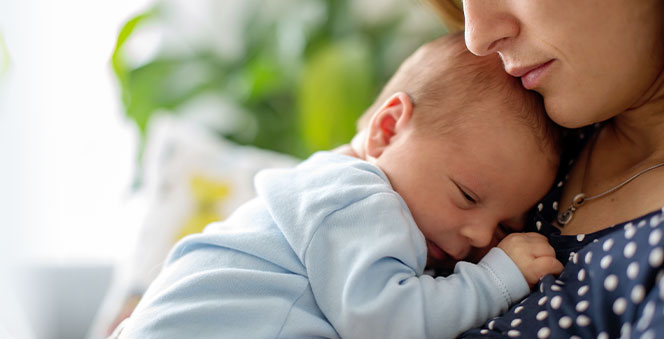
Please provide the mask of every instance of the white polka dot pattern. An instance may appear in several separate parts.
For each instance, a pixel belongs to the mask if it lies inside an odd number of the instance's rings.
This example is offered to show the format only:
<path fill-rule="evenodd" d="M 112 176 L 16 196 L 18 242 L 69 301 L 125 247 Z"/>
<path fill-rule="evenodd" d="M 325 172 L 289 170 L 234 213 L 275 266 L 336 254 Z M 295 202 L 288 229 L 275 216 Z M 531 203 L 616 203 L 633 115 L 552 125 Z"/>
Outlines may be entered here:
<path fill-rule="evenodd" d="M 627 304 L 625 298 L 619 297 L 621 298 L 616 299 L 613 305 L 613 312 L 617 315 L 622 315 L 625 311 Z"/>
<path fill-rule="evenodd" d="M 613 291 L 617 288 L 618 284 L 618 279 L 616 275 L 610 275 L 605 279 L 604 284 L 604 286 L 607 291 Z"/>
<path fill-rule="evenodd" d="M 536 319 L 540 321 L 544 320 L 548 315 L 548 312 L 546 311 L 541 311 L 536 315 Z"/>
<path fill-rule="evenodd" d="M 584 281 L 585 277 L 585 271 L 586 273 L 585 269 L 581 269 L 581 271 L 580 269 L 577 275 L 579 281 Z"/>
<path fill-rule="evenodd" d="M 646 338 L 664 338 L 664 332 L 653 324 L 664 324 L 664 236 L 664 217 L 658 215 L 656 220 L 663 224 L 656 227 L 646 227 L 654 218 L 650 215 L 645 223 L 635 221 L 628 225 L 614 228 L 623 232 L 605 232 L 598 236 L 594 234 L 567 236 L 569 243 L 583 243 L 582 247 L 572 246 L 567 254 L 559 253 L 558 256 L 569 260 L 563 273 L 557 278 L 548 275 L 542 279 L 532 297 L 519 304 L 506 314 L 493 320 L 485 327 L 475 332 L 471 331 L 466 333 L 470 338 L 472 333 L 494 337 L 497 332 L 507 337 L 534 338 L 593 338 L 604 339 L 617 337 Z"/>
<path fill-rule="evenodd" d="M 660 267 L 662 264 L 663 256 L 664 254 L 661 247 L 656 247 L 658 248 L 653 249 L 651 253 L 650 252 L 649 260 L 650 266 L 654 268 Z"/>
<path fill-rule="evenodd" d="M 595 338 L 599 339 L 620 338 L 664 338 L 664 207 L 641 217 L 594 233 L 571 235 L 561 235 L 559 229 L 550 223 L 556 218 L 561 193 L 567 176 L 564 172 L 559 176 L 553 189 L 537 206 L 533 218 L 526 231 L 538 231 L 546 236 L 556 251 L 556 256 L 566 266 L 559 277 L 544 276 L 530 296 L 503 315 L 493 319 L 481 328 L 468 331 L 462 337 L 486 336 L 491 338 L 506 337 L 535 338 Z M 573 163 L 568 159 L 563 159 L 562 164 Z M 592 133 L 592 128 L 583 130 Z"/>
<path fill-rule="evenodd" d="M 551 308 L 553 308 L 555 310 L 559 309 L 562 302 L 562 298 L 559 296 L 557 295 L 551 299 Z"/>
<path fill-rule="evenodd" d="M 639 265 L 637 262 L 633 262 L 629 264 L 626 274 L 628 278 L 632 280 L 637 278 L 639 271 Z"/>
<path fill-rule="evenodd" d="M 589 302 L 587 300 L 583 300 L 578 303 L 577 303 L 576 307 L 576 311 L 579 312 L 585 312 L 588 308 L 589 306 Z"/>
<path fill-rule="evenodd" d="M 600 263 L 600 267 L 604 269 L 607 269 L 611 263 L 612 262 L 612 258 L 611 255 L 607 255 L 603 257 Z"/>
<path fill-rule="evenodd" d="M 626 245 L 623 252 L 626 259 L 627 258 L 632 258 L 632 257 L 635 253 L 637 249 L 637 247 L 636 243 L 632 241 Z"/>
<path fill-rule="evenodd" d="M 632 289 L 631 296 L 631 301 L 635 304 L 636 304 L 640 303 L 643 299 L 645 295 L 645 290 L 643 286 L 641 285 L 637 285 Z"/>
<path fill-rule="evenodd" d="M 568 329 L 572 324 L 572 319 L 568 316 L 565 316 L 561 317 L 558 324 L 559 324 L 560 328 L 564 329 Z"/>
<path fill-rule="evenodd" d="M 544 296 L 540 298 L 538 302 L 538 305 L 541 306 L 545 304 L 548 298 L 549 297 Z"/>
<path fill-rule="evenodd" d="M 544 327 L 537 331 L 537 338 L 542 339 L 549 338 L 550 334 L 550 332 L 549 328 L 545 327 Z"/>
<path fill-rule="evenodd" d="M 631 223 L 627 225 L 629 226 L 625 226 L 625 238 L 627 239 L 631 239 L 634 235 L 636 232 L 636 228 L 631 225 Z"/>
<path fill-rule="evenodd" d="M 578 325 L 584 327 L 589 325 L 590 323 L 591 322 L 589 317 L 585 315 L 582 314 L 577 317 L 576 321 Z"/>
<path fill-rule="evenodd" d="M 610 251 L 611 247 L 612 247 L 614 242 L 612 238 L 609 238 L 604 242 L 602 246 L 603 250 L 607 252 Z"/>
<path fill-rule="evenodd" d="M 662 232 L 660 229 L 656 229 L 650 234 L 648 242 L 651 246 L 655 246 L 658 242 L 659 243 L 662 237 Z"/>

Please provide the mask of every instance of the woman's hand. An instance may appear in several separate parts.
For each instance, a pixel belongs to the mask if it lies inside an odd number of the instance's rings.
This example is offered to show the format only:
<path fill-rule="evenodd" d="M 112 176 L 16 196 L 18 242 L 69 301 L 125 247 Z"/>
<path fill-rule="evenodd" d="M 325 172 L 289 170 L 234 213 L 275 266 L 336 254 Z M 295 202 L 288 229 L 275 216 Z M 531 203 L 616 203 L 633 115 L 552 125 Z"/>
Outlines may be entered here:
<path fill-rule="evenodd" d="M 514 262 L 520 270 L 531 288 L 544 276 L 548 274 L 558 275 L 562 270 L 563 266 L 556 258 L 554 249 L 550 245 L 546 237 L 538 233 L 531 232 L 529 233 L 513 233 L 506 236 L 497 246 L 505 252 Z"/>

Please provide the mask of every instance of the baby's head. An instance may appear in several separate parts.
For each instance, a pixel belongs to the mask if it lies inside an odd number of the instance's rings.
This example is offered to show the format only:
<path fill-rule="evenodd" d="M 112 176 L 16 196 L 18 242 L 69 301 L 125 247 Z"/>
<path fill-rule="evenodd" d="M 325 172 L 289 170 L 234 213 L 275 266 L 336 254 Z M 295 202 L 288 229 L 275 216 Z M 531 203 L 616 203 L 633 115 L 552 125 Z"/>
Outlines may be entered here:
<path fill-rule="evenodd" d="M 448 266 L 468 256 L 472 248 L 485 248 L 495 245 L 507 230 L 522 230 L 526 212 L 547 192 L 553 182 L 558 164 L 559 152 L 557 128 L 546 116 L 541 100 L 537 94 L 524 90 L 518 80 L 504 73 L 499 56 L 477 57 L 466 50 L 462 35 L 447 35 L 423 46 L 405 61 L 385 87 L 378 99 L 360 121 L 360 132 L 353 142 L 356 153 L 380 167 L 387 175 L 394 189 L 402 196 L 427 240 L 430 264 Z"/>

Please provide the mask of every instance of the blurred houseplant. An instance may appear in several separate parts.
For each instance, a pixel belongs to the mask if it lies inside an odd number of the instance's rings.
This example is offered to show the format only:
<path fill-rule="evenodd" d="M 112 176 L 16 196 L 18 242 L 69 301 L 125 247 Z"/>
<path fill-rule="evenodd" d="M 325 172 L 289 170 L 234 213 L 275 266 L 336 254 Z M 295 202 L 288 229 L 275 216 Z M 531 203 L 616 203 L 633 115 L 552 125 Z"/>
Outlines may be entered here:
<path fill-rule="evenodd" d="M 371 103 L 380 88 L 402 59 L 422 43 L 444 33 L 443 26 L 416 0 L 201 0 L 190 2 L 183 0 L 164 0 L 158 2 L 149 10 L 130 19 L 120 31 L 112 60 L 113 68 L 119 82 L 126 113 L 138 126 L 144 141 L 152 117 L 160 113 L 189 115 L 212 129 L 221 136 L 236 142 L 302 157 L 320 149 L 328 149 L 349 141 L 355 131 L 355 121 Z"/>

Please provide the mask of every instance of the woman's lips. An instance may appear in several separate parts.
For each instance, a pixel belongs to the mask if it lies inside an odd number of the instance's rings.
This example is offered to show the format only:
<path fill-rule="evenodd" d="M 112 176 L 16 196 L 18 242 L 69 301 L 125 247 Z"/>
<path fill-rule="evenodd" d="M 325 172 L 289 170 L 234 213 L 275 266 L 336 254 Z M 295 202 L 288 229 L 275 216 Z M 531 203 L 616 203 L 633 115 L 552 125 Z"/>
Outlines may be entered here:
<path fill-rule="evenodd" d="M 507 71 L 509 74 L 515 77 L 520 77 L 523 87 L 527 89 L 532 89 L 537 87 L 541 82 L 544 76 L 554 60 L 551 60 L 544 63 L 532 66 L 523 67 L 517 68 L 512 68 Z"/>

